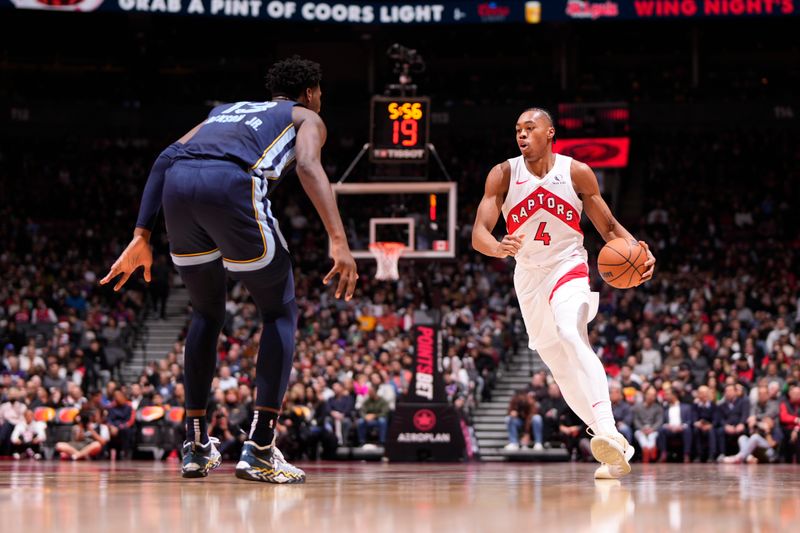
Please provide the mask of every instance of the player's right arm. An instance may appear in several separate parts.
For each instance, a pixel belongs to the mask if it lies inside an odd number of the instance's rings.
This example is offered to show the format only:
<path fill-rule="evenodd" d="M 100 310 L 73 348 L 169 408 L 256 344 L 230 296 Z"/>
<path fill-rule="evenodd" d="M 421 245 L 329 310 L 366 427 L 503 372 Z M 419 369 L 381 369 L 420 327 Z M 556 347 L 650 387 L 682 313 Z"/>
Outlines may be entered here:
<path fill-rule="evenodd" d="M 358 278 L 355 261 L 350 251 L 343 225 L 328 178 L 321 163 L 321 151 L 326 139 L 327 132 L 323 120 L 313 111 L 297 106 L 292 109 L 292 116 L 297 132 L 295 148 L 296 170 L 304 189 L 317 211 L 332 242 L 331 253 L 334 263 L 333 267 L 322 281 L 326 284 L 338 273 L 339 281 L 335 294 L 338 299 L 343 293 L 346 301 L 352 298 Z"/>
<path fill-rule="evenodd" d="M 478 207 L 472 234 L 472 245 L 475 250 L 487 256 L 502 258 L 515 255 L 521 247 L 524 235 L 505 235 L 499 243 L 491 233 L 494 228 L 501 213 L 502 205 L 509 188 L 511 170 L 509 163 L 505 161 L 492 168 L 486 179 L 484 195 Z"/>
<path fill-rule="evenodd" d="M 151 233 L 162 205 L 162 193 L 165 173 L 172 163 L 181 146 L 190 140 L 204 124 L 200 123 L 174 143 L 169 146 L 159 155 L 154 163 L 144 188 L 137 221 L 132 240 L 112 266 L 107 275 L 99 281 L 101 285 L 105 285 L 122 273 L 122 276 L 113 288 L 118 292 L 138 267 L 144 267 L 144 280 L 149 283 L 151 279 L 150 269 L 152 264 L 152 254 L 149 244 Z"/>

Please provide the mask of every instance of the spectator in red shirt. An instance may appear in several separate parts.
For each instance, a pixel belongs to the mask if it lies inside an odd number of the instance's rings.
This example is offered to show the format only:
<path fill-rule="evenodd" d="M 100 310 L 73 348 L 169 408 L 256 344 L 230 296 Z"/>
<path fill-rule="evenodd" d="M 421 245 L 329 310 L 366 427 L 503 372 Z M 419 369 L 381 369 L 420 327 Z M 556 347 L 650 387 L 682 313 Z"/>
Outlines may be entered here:
<path fill-rule="evenodd" d="M 784 432 L 784 438 L 787 439 L 785 448 L 787 462 L 792 462 L 793 459 L 800 461 L 800 385 L 796 384 L 790 387 L 786 398 L 780 405 L 779 417 L 782 428 Z"/>

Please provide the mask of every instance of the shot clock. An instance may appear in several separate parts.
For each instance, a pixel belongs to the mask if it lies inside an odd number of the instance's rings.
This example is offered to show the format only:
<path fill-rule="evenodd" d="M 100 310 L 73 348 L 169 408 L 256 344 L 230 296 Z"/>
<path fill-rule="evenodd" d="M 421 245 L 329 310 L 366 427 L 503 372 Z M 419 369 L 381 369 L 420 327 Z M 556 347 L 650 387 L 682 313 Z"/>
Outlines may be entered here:
<path fill-rule="evenodd" d="M 374 163 L 400 163 L 427 162 L 428 156 L 427 145 L 428 141 L 430 100 L 425 97 L 397 97 L 373 96 L 371 103 L 370 160 Z"/>

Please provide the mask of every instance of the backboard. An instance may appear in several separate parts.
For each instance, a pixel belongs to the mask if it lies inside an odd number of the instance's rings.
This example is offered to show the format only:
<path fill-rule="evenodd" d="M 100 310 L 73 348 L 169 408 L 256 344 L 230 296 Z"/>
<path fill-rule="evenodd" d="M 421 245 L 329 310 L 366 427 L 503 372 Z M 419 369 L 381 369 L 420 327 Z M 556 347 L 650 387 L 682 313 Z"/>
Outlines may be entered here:
<path fill-rule="evenodd" d="M 407 243 L 401 258 L 447 259 L 455 257 L 455 235 L 457 200 L 457 186 L 455 182 L 382 182 L 378 183 L 340 183 L 332 185 L 353 255 L 357 259 L 373 258 L 368 244 L 381 241 L 391 241 Z"/>

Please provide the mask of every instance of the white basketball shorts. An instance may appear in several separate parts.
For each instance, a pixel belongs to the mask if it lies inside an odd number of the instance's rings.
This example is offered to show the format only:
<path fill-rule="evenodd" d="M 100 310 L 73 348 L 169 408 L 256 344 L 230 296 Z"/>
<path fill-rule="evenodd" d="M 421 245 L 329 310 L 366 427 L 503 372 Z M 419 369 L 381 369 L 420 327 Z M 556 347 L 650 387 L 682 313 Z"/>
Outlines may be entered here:
<path fill-rule="evenodd" d="M 596 316 L 599 305 L 599 294 L 590 290 L 587 263 L 581 257 L 558 264 L 551 268 L 527 268 L 517 263 L 514 275 L 514 283 L 525 326 L 529 337 L 529 347 L 533 349 L 544 348 L 560 342 L 556 320 L 551 305 L 552 298 L 558 292 L 558 299 L 580 295 L 589 306 L 588 323 Z"/>

